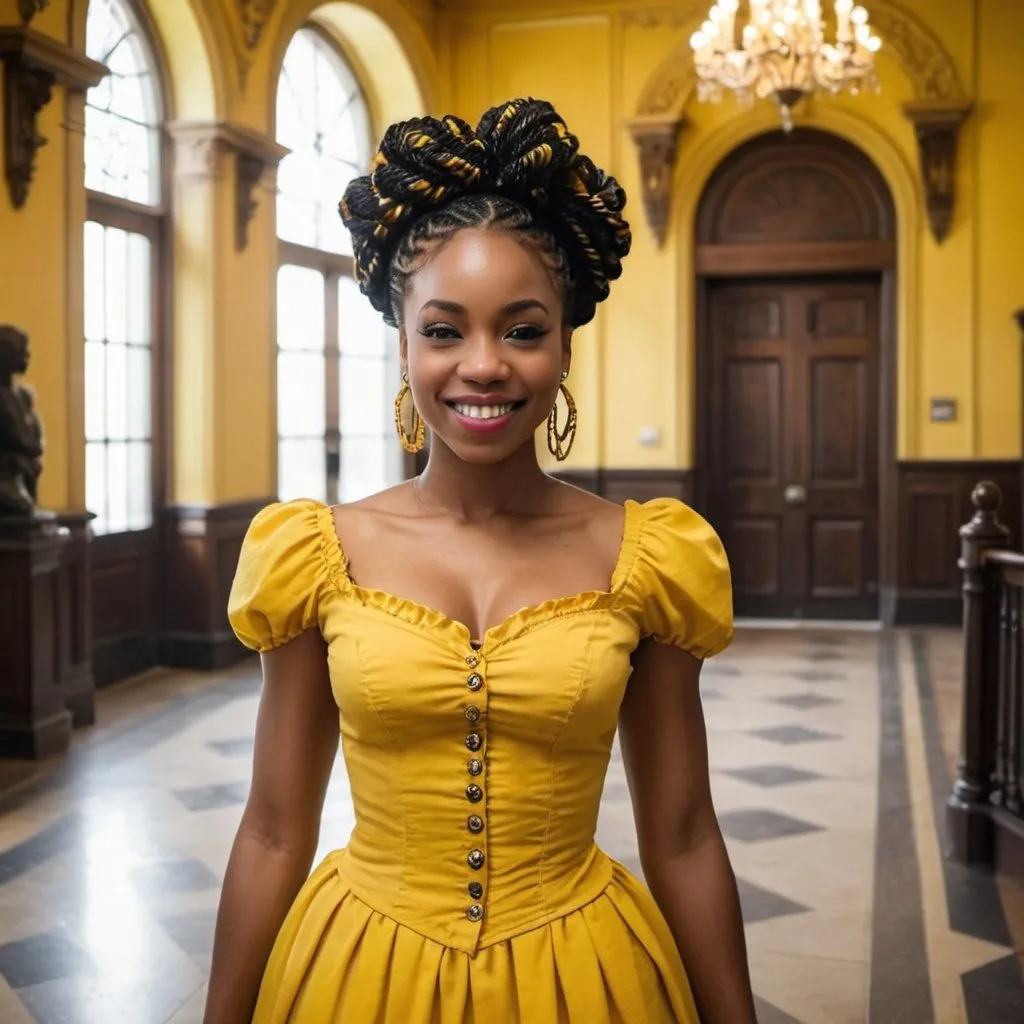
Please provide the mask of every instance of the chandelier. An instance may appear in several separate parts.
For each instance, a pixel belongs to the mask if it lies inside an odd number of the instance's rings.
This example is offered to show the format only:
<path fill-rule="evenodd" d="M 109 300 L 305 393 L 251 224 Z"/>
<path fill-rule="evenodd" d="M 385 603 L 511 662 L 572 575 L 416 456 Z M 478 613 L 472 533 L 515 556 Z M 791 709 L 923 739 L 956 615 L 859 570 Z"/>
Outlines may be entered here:
<path fill-rule="evenodd" d="M 834 41 L 827 41 L 821 0 L 749 0 L 749 16 L 737 46 L 736 28 L 739 0 L 720 0 L 711 7 L 707 20 L 691 38 L 697 74 L 697 94 L 700 100 L 718 102 L 726 89 L 733 91 L 740 102 L 751 103 L 757 98 L 774 98 L 780 107 L 784 131 L 792 131 L 792 109 L 803 97 L 819 89 L 834 94 L 877 88 L 873 61 L 882 41 L 870 29 L 868 12 L 852 0 L 834 0 Z"/>

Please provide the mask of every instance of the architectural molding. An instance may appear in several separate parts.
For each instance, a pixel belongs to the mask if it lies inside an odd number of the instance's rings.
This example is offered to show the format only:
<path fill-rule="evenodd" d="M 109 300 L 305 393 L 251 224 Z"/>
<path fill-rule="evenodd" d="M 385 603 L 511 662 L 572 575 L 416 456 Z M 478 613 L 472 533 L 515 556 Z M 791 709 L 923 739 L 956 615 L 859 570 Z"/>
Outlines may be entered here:
<path fill-rule="evenodd" d="M 657 29 L 668 28 L 674 30 L 680 30 L 693 22 L 694 16 L 693 11 L 677 5 L 672 7 L 663 7 L 643 9 L 627 9 L 620 14 L 622 27 L 634 26 L 643 29 Z"/>
<path fill-rule="evenodd" d="M 265 35 L 267 26 L 277 4 L 277 0 L 234 0 L 234 13 L 239 87 L 244 92 L 249 72 L 255 55 Z"/>
<path fill-rule="evenodd" d="M 660 248 L 665 242 L 671 217 L 671 200 L 673 188 L 679 135 L 685 123 L 685 119 L 659 116 L 634 117 L 626 123 L 639 154 L 643 203 L 647 222 Z"/>
<path fill-rule="evenodd" d="M 38 129 L 39 112 L 52 100 L 54 86 L 60 85 L 73 89 L 84 90 L 97 84 L 107 73 L 105 66 L 89 59 L 65 44 L 27 27 L 0 27 L 0 61 L 4 66 L 4 155 L 5 175 L 14 208 L 21 209 L 27 200 L 35 170 L 36 154 L 48 142 Z"/>
<path fill-rule="evenodd" d="M 937 243 L 942 243 L 948 235 L 954 215 L 956 195 L 957 153 L 960 128 L 973 106 L 969 100 L 951 101 L 940 99 L 911 101 L 904 105 L 904 113 L 913 124 L 918 145 L 921 182 L 931 232 Z"/>
<path fill-rule="evenodd" d="M 226 157 L 233 158 L 235 187 L 235 248 L 239 253 L 247 247 L 249 227 L 258 207 L 255 195 L 257 186 L 268 176 L 274 173 L 280 161 L 290 151 L 268 137 L 244 127 L 226 122 L 175 122 L 167 126 L 175 145 L 175 172 L 179 179 L 215 179 L 219 177 Z"/>
<path fill-rule="evenodd" d="M 28 25 L 34 17 L 39 12 L 49 5 L 50 0 L 18 0 L 18 10 L 23 24 Z"/>

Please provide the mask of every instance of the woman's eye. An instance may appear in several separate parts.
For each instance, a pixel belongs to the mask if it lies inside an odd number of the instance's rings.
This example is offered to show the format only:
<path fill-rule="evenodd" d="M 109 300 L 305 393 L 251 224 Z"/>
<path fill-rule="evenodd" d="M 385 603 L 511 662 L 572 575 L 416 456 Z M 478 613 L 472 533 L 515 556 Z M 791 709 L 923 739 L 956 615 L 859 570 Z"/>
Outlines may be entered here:
<path fill-rule="evenodd" d="M 458 331 L 450 325 L 442 324 L 429 324 L 422 328 L 420 332 L 424 337 L 437 340 L 456 340 L 459 336 Z"/>
<path fill-rule="evenodd" d="M 547 335 L 547 330 L 535 325 L 522 325 L 514 328 L 507 334 L 510 339 L 515 341 L 526 342 L 538 340 Z"/>

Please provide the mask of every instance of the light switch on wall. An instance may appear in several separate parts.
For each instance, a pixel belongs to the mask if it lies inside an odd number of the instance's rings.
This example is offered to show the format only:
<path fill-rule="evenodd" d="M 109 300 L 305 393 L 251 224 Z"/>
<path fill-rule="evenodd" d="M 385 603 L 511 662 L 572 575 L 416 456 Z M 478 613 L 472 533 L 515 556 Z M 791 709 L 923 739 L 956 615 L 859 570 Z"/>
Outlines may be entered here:
<path fill-rule="evenodd" d="M 660 443 L 660 429 L 652 426 L 647 426 L 640 429 L 638 435 L 638 441 L 641 446 L 648 447 L 657 447 Z"/>

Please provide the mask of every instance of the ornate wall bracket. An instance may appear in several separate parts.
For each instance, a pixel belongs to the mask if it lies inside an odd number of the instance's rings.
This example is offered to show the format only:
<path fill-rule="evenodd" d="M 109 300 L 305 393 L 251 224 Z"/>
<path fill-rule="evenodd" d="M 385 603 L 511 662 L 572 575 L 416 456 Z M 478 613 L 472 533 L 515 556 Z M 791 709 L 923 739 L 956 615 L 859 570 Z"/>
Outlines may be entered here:
<path fill-rule="evenodd" d="M 663 245 L 667 235 L 671 211 L 671 201 L 679 135 L 685 121 L 678 117 L 668 118 L 657 116 L 636 116 L 626 123 L 638 150 L 640 166 L 643 203 L 647 221 L 659 247 Z"/>
<path fill-rule="evenodd" d="M 49 5 L 50 0 L 18 0 L 18 11 L 23 23 L 28 26 L 34 16 Z"/>
<path fill-rule="evenodd" d="M 904 113 L 913 123 L 918 144 L 920 171 L 927 213 L 933 237 L 940 245 L 948 235 L 954 215 L 956 194 L 957 152 L 960 129 L 971 110 L 972 104 L 968 99 L 938 100 L 925 99 L 904 103 Z"/>
<path fill-rule="evenodd" d="M 0 27 L 0 59 L 4 66 L 4 160 L 5 174 L 14 208 L 19 209 L 26 203 L 35 169 L 36 153 L 48 142 L 38 129 L 38 114 L 51 100 L 55 84 L 83 90 L 96 85 L 107 73 L 106 67 L 83 56 L 65 44 L 26 27 Z"/>
<path fill-rule="evenodd" d="M 177 122 L 167 127 L 176 144 L 176 171 L 180 177 L 215 178 L 219 175 L 223 157 L 232 158 L 234 165 L 235 200 L 235 248 L 239 253 L 247 247 L 249 228 L 258 206 L 255 190 L 269 173 L 275 171 L 280 161 L 290 151 L 266 136 L 227 122 L 207 123 Z"/>

